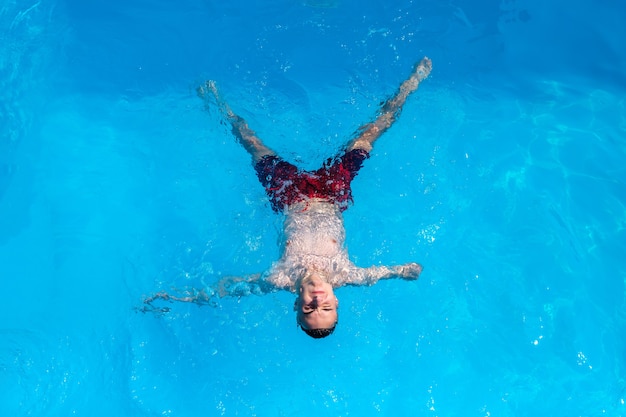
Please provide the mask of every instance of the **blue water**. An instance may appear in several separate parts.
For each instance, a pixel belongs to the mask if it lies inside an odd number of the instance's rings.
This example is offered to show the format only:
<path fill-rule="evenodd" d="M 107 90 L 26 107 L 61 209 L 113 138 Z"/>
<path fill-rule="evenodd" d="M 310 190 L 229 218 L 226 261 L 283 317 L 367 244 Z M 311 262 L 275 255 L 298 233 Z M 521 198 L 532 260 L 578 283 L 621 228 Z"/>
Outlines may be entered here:
<path fill-rule="evenodd" d="M 6 1 L 0 8 L 0 234 L 0 416 L 370 416 L 626 416 L 626 47 L 626 8 L 621 2 L 463 1 L 445 2 L 313 0 L 252 2 L 247 1 Z M 353 185 L 355 204 L 345 215 L 350 258 L 361 266 L 419 261 L 425 267 L 419 282 L 385 281 L 373 287 L 339 289 L 340 321 L 336 333 L 325 340 L 312 340 L 296 328 L 291 293 L 223 300 L 215 308 L 171 303 L 172 312 L 160 317 L 135 312 L 144 295 L 174 287 L 210 285 L 223 276 L 263 272 L 277 257 L 281 219 L 271 212 L 245 153 L 234 141 L 214 108 L 206 111 L 193 90 L 205 79 L 216 79 L 224 96 L 270 146 L 305 168 L 312 168 L 343 145 L 360 124 L 367 122 L 423 55 L 433 58 L 433 74 L 407 103 L 399 122 L 381 139 Z"/>

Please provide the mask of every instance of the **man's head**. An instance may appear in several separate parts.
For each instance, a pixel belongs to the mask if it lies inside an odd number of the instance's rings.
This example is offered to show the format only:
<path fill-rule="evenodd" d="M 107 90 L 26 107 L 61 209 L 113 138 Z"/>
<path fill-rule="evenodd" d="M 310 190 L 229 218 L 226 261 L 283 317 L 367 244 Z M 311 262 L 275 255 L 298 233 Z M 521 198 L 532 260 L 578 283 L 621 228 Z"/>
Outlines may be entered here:
<path fill-rule="evenodd" d="M 334 294 L 332 286 L 327 282 L 322 275 L 314 272 L 305 276 L 300 282 L 298 289 L 298 296 L 294 305 L 299 326 L 310 336 L 316 338 L 322 338 L 331 334 L 334 330 L 338 320 L 338 301 Z"/>

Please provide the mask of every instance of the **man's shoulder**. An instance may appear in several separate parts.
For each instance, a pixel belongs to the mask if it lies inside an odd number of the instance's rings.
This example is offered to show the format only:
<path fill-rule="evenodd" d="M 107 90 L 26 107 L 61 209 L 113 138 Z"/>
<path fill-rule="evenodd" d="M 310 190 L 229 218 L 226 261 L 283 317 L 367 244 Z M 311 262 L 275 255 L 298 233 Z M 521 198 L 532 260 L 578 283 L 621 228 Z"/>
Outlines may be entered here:
<path fill-rule="evenodd" d="M 286 272 L 285 268 L 279 263 L 277 263 L 267 272 L 263 275 L 262 279 L 272 286 L 276 288 L 276 289 L 285 290 L 292 292 L 294 291 L 295 285 L 293 281 Z"/>

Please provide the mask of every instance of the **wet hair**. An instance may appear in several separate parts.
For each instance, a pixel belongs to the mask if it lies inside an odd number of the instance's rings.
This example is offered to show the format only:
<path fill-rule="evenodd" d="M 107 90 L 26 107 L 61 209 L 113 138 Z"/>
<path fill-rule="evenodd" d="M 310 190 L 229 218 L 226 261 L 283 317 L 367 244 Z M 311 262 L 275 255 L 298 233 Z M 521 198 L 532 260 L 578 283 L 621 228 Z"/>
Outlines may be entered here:
<path fill-rule="evenodd" d="M 332 326 L 334 327 L 329 328 L 309 329 L 303 328 L 305 327 L 300 326 L 303 331 L 310 336 L 317 339 L 322 338 L 324 338 L 330 335 L 334 332 L 336 325 L 336 324 Z"/>

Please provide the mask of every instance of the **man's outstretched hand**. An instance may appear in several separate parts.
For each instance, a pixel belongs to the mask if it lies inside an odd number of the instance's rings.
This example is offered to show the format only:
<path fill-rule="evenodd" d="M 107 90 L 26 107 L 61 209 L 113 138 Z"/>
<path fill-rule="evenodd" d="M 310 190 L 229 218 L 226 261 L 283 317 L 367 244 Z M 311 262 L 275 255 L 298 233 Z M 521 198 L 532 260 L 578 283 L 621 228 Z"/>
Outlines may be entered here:
<path fill-rule="evenodd" d="M 422 271 L 422 266 L 417 263 L 409 263 L 399 267 L 399 275 L 402 279 L 409 280 L 416 280 L 419 276 Z"/>

